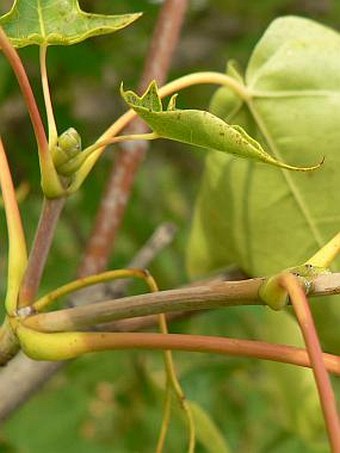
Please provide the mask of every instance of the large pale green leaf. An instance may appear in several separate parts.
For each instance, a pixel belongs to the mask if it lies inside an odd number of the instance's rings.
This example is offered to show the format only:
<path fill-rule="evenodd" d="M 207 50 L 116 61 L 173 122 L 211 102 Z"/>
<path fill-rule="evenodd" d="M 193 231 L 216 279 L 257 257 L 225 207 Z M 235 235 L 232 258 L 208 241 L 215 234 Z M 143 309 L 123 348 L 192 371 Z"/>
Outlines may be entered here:
<path fill-rule="evenodd" d="M 308 171 L 316 169 L 319 165 L 314 166 L 308 168 L 304 167 L 297 167 L 286 164 L 274 158 L 264 150 L 258 142 L 252 138 L 238 125 L 232 126 L 216 116 L 206 111 L 194 110 L 182 110 L 176 109 L 175 105 L 176 95 L 171 98 L 166 111 L 164 111 L 161 100 L 159 96 L 156 83 L 152 82 L 149 86 L 144 95 L 140 97 L 132 91 L 125 91 L 121 87 L 121 93 L 124 99 L 130 107 L 134 109 L 138 114 L 150 127 L 159 137 L 165 138 L 205 148 L 210 148 L 221 152 L 255 160 L 279 167 L 297 171 Z"/>
<path fill-rule="evenodd" d="M 303 262 L 339 230 L 340 220 L 339 162 L 340 158 L 340 35 L 307 19 L 288 17 L 274 21 L 254 50 L 246 72 L 245 84 L 253 94 L 254 110 L 264 125 L 275 147 L 276 157 L 292 162 L 296 165 L 313 162 L 323 155 L 327 158 L 319 171 L 308 173 L 293 173 L 282 170 L 274 171 L 269 166 L 257 166 L 252 161 L 239 160 L 211 151 L 207 159 L 204 177 L 197 204 L 188 257 L 191 273 L 203 273 L 235 262 L 251 275 L 266 275 Z M 233 114 L 235 105 L 240 101 L 228 88 L 221 88 L 213 98 L 211 109 L 215 114 L 230 122 L 242 125 L 247 132 L 268 146 L 260 133 L 256 122 L 246 105 Z"/>
<path fill-rule="evenodd" d="M 83 12 L 80 8 L 77 0 L 15 0 L 14 4 L 9 12 L 0 18 L 0 24 L 4 29 L 14 46 L 21 47 L 33 44 L 40 45 L 68 45 L 80 42 L 92 36 L 100 35 L 114 32 L 127 26 L 138 18 L 141 14 L 109 15 L 91 14 Z"/>
<path fill-rule="evenodd" d="M 212 112 L 229 122 L 240 124 L 247 132 L 267 146 L 271 141 L 275 157 L 298 165 L 311 163 L 323 155 L 327 158 L 319 171 L 308 173 L 298 173 L 275 170 L 267 166 L 259 166 L 250 161 L 235 159 L 212 150 L 207 157 L 206 167 L 195 210 L 192 230 L 188 250 L 188 266 L 191 274 L 203 274 L 214 269 L 235 263 L 251 276 L 268 275 L 303 262 L 339 231 L 340 221 L 340 173 L 340 35 L 328 28 L 306 19 L 295 17 L 284 17 L 276 20 L 270 25 L 251 56 L 245 75 L 245 85 L 252 94 L 253 111 L 244 105 L 235 110 L 240 101 L 230 89 L 222 88 L 217 91 L 211 105 Z M 324 342 L 340 348 L 336 321 L 340 316 L 338 300 L 333 298 L 315 307 Z M 267 133 L 265 139 L 259 129 L 260 122 Z M 334 267 L 339 269 L 339 260 Z"/>

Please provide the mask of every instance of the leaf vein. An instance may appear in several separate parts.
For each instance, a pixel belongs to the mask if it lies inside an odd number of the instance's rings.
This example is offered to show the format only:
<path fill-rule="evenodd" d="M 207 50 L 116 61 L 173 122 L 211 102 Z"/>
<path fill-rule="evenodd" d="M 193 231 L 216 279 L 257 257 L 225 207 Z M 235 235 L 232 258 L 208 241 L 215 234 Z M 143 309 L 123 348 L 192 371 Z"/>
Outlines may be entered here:
<path fill-rule="evenodd" d="M 324 245 L 325 241 L 323 239 L 318 227 L 313 219 L 308 207 L 304 201 L 300 191 L 294 182 L 290 174 L 287 170 L 280 168 L 280 169 L 294 199 L 301 212 L 301 213 L 310 229 L 311 232 L 318 247 L 320 248 Z M 277 159 L 281 160 L 282 158 L 281 154 L 275 142 L 268 131 L 264 122 L 251 100 L 248 100 L 247 104 L 250 111 L 258 127 L 266 141 L 273 154 Z"/>

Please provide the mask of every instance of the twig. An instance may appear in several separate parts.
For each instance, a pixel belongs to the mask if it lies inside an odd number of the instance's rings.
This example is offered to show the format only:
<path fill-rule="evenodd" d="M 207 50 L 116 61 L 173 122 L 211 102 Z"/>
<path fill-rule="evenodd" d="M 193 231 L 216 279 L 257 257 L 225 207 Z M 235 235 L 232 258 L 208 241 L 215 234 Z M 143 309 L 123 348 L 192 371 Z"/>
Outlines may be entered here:
<path fill-rule="evenodd" d="M 60 367 L 60 362 L 38 362 L 30 359 L 21 352 L 15 356 L 7 366 L 2 369 L 0 381 L 6 383 L 6 387 L 1 387 L 0 421 L 3 421 L 13 412 L 36 391 L 40 390 L 49 377 L 51 377 Z"/>
<path fill-rule="evenodd" d="M 58 221 L 65 202 L 65 198 L 62 198 L 51 200 L 45 198 L 43 204 L 39 222 L 33 244 L 29 255 L 28 264 L 19 297 L 19 305 L 22 306 L 28 305 L 34 300 L 40 284 L 42 275 L 50 249 Z"/>
<path fill-rule="evenodd" d="M 36 330 L 47 332 L 56 332 L 87 328 L 93 325 L 121 319 L 147 315 L 180 311 L 187 311 L 208 309 L 239 305 L 263 304 L 257 293 L 264 279 L 259 278 L 242 281 L 212 283 L 208 285 L 185 288 L 135 296 L 120 299 L 101 302 L 91 305 L 82 306 L 51 312 L 36 314 L 25 319 L 25 325 Z"/>
<path fill-rule="evenodd" d="M 145 294 L 114 300 L 99 302 L 93 305 L 81 306 L 69 309 L 33 315 L 25 320 L 26 325 L 34 329 L 48 332 L 65 331 L 90 327 L 91 325 L 105 323 L 111 321 L 153 314 L 199 310 L 227 307 L 239 305 L 260 305 L 264 303 L 259 296 L 259 289 L 265 278 L 257 278 L 240 281 L 213 282 L 205 285 L 166 291 L 150 294 Z M 322 295 L 326 295 L 326 287 L 322 284 L 322 280 L 326 279 L 329 294 L 334 294 L 335 288 L 340 294 L 340 273 L 333 275 L 333 287 L 330 286 L 330 275 L 322 274 L 317 277 L 316 284 Z M 319 296 L 320 294 L 313 290 L 309 296 Z"/>
<path fill-rule="evenodd" d="M 317 296 L 328 296 L 333 295 L 340 294 L 340 273 L 330 273 L 328 274 L 322 274 L 317 277 L 314 281 L 311 289 L 308 295 Z"/>
<path fill-rule="evenodd" d="M 171 223 L 163 223 L 158 227 L 129 263 L 126 269 L 143 269 L 147 268 L 154 258 L 159 255 L 162 249 L 166 247 L 173 239 L 176 232 L 176 226 Z M 114 299 L 116 299 L 125 295 L 131 279 L 119 279 L 111 282 L 98 284 L 80 291 L 70 296 L 68 306 L 77 306 L 97 302 L 102 300 L 107 297 Z"/>
<path fill-rule="evenodd" d="M 163 223 L 157 228 L 148 240 L 137 253 L 128 265 L 128 268 L 139 268 L 144 269 L 148 267 L 149 265 L 160 252 L 172 242 L 176 233 L 177 229 L 176 225 L 172 223 Z M 126 294 L 127 288 L 131 280 L 118 280 L 105 285 L 105 290 L 107 297 L 114 299 L 121 297 Z"/>
<path fill-rule="evenodd" d="M 121 332 L 134 331 L 138 331 L 154 327 L 157 323 L 158 315 L 145 315 L 145 316 L 123 319 L 102 324 L 95 326 L 97 331 L 104 331 L 108 332 L 113 331 Z M 247 279 L 246 275 L 238 269 L 234 268 L 210 277 L 207 279 L 195 281 L 185 286 L 187 287 L 197 287 L 209 284 L 225 281 L 237 281 Z M 168 322 L 180 319 L 184 319 L 204 313 L 197 310 L 195 311 L 188 311 L 172 312 L 165 314 Z"/>
<path fill-rule="evenodd" d="M 122 151 L 120 152 L 110 175 L 105 192 L 100 205 L 92 233 L 90 237 L 84 258 L 79 270 L 79 275 L 83 276 L 93 273 L 97 273 L 105 269 L 115 241 L 116 236 L 122 220 L 136 174 L 145 154 L 147 146 L 145 142 L 124 143 L 121 147 Z M 172 57 L 177 44 L 181 27 L 188 4 L 188 0 L 166 0 L 161 10 L 151 43 L 142 77 L 139 86 L 140 91 L 144 91 L 149 81 L 155 78 L 161 86 L 165 81 Z M 141 133 L 147 130 L 145 124 L 137 118 L 129 128 L 129 133 Z"/>

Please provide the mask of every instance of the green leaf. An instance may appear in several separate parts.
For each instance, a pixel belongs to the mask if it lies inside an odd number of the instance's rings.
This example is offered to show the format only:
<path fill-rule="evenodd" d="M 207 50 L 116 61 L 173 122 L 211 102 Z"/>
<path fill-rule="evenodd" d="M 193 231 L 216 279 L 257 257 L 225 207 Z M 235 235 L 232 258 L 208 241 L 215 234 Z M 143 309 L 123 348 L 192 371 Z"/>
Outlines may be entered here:
<path fill-rule="evenodd" d="M 194 402 L 188 400 L 188 404 L 192 412 L 196 429 L 196 433 L 199 443 L 203 445 L 207 453 L 228 453 L 231 451 L 226 442 L 223 435 L 210 416 L 201 406 Z"/>
<path fill-rule="evenodd" d="M 250 59 L 245 76 L 245 85 L 251 96 L 251 111 L 248 104 L 235 109 L 239 102 L 238 96 L 227 88 L 218 89 L 212 101 L 211 111 L 226 120 L 242 125 L 249 134 L 260 140 L 263 146 L 270 147 L 276 158 L 286 160 L 296 165 L 315 161 L 321 155 L 325 155 L 325 163 L 319 171 L 306 174 L 281 171 L 272 171 L 266 166 L 257 166 L 252 161 L 238 160 L 211 150 L 207 158 L 205 171 L 196 206 L 188 251 L 188 267 L 191 274 L 202 274 L 234 263 L 251 276 L 270 275 L 304 262 L 338 232 L 340 223 L 340 193 L 339 188 L 340 148 L 340 34 L 310 20 L 296 17 L 285 17 L 274 21 L 258 43 Z M 325 343 L 339 346 L 336 319 L 339 319 L 338 300 L 334 297 L 325 304 L 315 306 L 314 313 L 318 312 L 316 320 Z M 338 259 L 333 269 L 340 269 Z"/>
<path fill-rule="evenodd" d="M 241 157 L 252 159 L 275 166 L 298 171 L 309 171 L 318 168 L 321 164 L 310 167 L 297 167 L 286 164 L 274 158 L 263 150 L 260 144 L 248 135 L 245 130 L 238 126 L 232 126 L 216 116 L 206 111 L 192 110 L 182 110 L 176 109 L 175 102 L 177 95 L 172 96 L 168 105 L 168 109 L 164 112 L 161 100 L 158 93 L 156 82 L 151 82 L 146 92 L 140 97 L 132 91 L 124 91 L 122 86 L 121 91 L 122 96 L 129 106 L 134 109 L 137 113 L 159 137 L 165 138 L 205 148 L 209 148 Z"/>
<path fill-rule="evenodd" d="M 34 44 L 39 45 L 68 45 L 80 42 L 90 37 L 114 32 L 127 26 L 136 20 L 141 14 L 110 15 L 92 14 L 86 13 L 81 10 L 77 0 L 16 0 L 9 12 L 0 18 L 0 24 L 4 29 L 7 35 L 11 40 L 14 46 L 21 47 Z"/>

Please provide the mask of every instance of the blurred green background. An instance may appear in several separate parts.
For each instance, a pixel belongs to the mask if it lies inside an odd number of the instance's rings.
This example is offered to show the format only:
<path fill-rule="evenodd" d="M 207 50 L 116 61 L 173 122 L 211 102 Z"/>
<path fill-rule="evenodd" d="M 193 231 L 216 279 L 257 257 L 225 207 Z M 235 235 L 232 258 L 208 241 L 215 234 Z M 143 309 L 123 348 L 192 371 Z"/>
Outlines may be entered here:
<path fill-rule="evenodd" d="M 16 412 L 0 431 L 0 452 L 58 453 L 89 452 L 152 452 L 155 447 L 162 409 L 161 387 L 164 380 L 161 355 L 157 353 L 120 353 L 116 352 L 85 356 L 71 363 L 24 406 Z M 72 126 L 78 129 L 85 144 L 89 144 L 125 110 L 118 88 L 121 81 L 129 88 L 137 88 L 150 38 L 162 1 L 132 0 L 87 0 L 79 2 L 85 10 L 108 14 L 144 11 L 143 17 L 130 27 L 113 35 L 96 38 L 75 46 L 51 48 L 49 54 L 49 72 L 59 132 Z M 265 366 L 256 361 L 179 353 L 175 355 L 179 374 L 187 396 L 207 409 L 222 432 L 231 450 L 237 452 L 274 452 L 327 451 L 323 430 L 312 432 L 287 420 L 272 390 L 275 386 L 272 375 Z M 124 268 L 160 223 L 171 220 L 179 227 L 174 242 L 156 258 L 150 268 L 162 289 L 173 288 L 187 281 L 184 258 L 191 213 L 203 166 L 204 152 L 164 141 L 153 143 L 139 174 L 109 268 Z M 192 0 L 170 74 L 169 79 L 194 71 L 211 70 L 223 71 L 227 60 L 236 59 L 244 66 L 256 42 L 270 22 L 277 16 L 295 14 L 313 18 L 338 29 L 340 25 L 340 2 L 333 0 L 264 0 L 260 2 L 229 0 Z M 38 165 L 33 134 L 16 82 L 5 60 L 0 57 L 0 130 L 4 138 L 16 184 L 26 180 L 30 186 L 29 196 L 21 205 L 28 241 L 32 240 L 41 206 Z M 112 148 L 102 158 L 80 192 L 69 200 L 58 229 L 41 288 L 42 293 L 72 279 L 80 260 L 114 154 Z M 223 335 L 252 338 L 260 336 L 261 311 L 254 308 L 210 312 L 172 325 L 171 331 Z M 204 86 L 189 89 L 179 95 L 178 106 L 206 108 L 215 88 Z M 20 51 L 39 100 L 41 96 L 36 48 L 25 48 Z M 185 427 L 179 418 L 171 425 L 166 452 L 185 452 Z M 0 214 L 0 275 L 6 275 L 6 231 L 3 210 Z M 13 2 L 1 0 L 0 13 L 7 12 Z M 0 280 L 2 296 L 6 278 Z M 198 446 L 197 452 L 208 451 L 202 446 Z"/>

